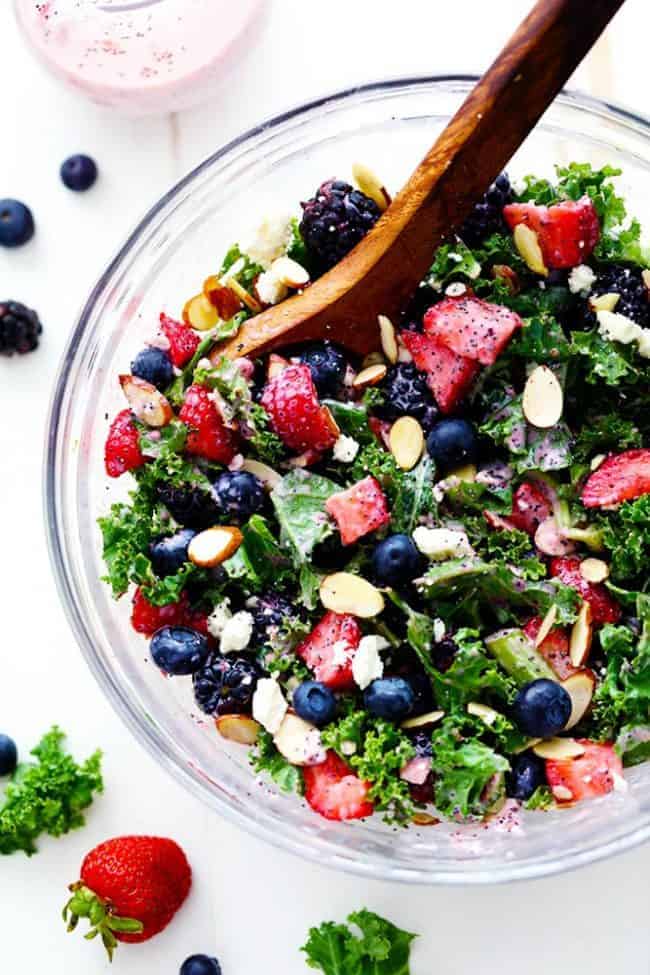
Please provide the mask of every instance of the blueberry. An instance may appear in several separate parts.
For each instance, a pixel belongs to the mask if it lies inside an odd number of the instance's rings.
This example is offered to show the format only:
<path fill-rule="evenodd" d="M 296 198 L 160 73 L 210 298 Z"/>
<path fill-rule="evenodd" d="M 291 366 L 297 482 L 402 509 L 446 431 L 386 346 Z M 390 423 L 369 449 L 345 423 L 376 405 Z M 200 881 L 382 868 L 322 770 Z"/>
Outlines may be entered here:
<path fill-rule="evenodd" d="M 400 677 L 388 677 L 374 680 L 364 692 L 364 704 L 368 711 L 378 717 L 393 721 L 401 720 L 412 712 L 415 702 L 415 695 L 412 687 L 408 681 Z"/>
<path fill-rule="evenodd" d="M 168 626 L 160 629 L 153 635 L 150 645 L 150 652 L 155 663 L 164 673 L 172 675 L 186 675 L 194 673 L 202 667 L 209 655 L 209 646 L 207 638 L 196 630 L 180 626 Z"/>
<path fill-rule="evenodd" d="M 306 721 L 310 722 L 318 727 L 322 727 L 332 721 L 336 715 L 337 709 L 337 700 L 332 691 L 324 684 L 320 682 L 309 680 L 299 685 L 294 692 L 292 701 L 294 709 L 298 715 Z"/>
<path fill-rule="evenodd" d="M 525 801 L 530 798 L 538 787 L 546 783 L 545 768 L 544 761 L 530 751 L 516 756 L 511 761 L 511 771 L 506 774 L 506 785 L 507 795 L 521 801 Z"/>
<path fill-rule="evenodd" d="M 180 975 L 221 975 L 221 968 L 219 963 L 216 958 L 208 956 L 204 954 L 196 954 L 187 958 L 180 969 Z"/>
<path fill-rule="evenodd" d="M 0 203 L 0 245 L 11 248 L 21 246 L 28 242 L 34 235 L 35 227 L 33 216 L 29 208 L 20 201 L 12 199 L 2 199 Z"/>
<path fill-rule="evenodd" d="M 213 490 L 215 498 L 223 512 L 231 516 L 237 521 L 242 522 L 263 508 L 265 503 L 265 496 L 261 481 L 252 474 L 244 471 L 231 472 L 225 470 L 216 480 Z"/>
<path fill-rule="evenodd" d="M 547 737 L 554 736 L 564 728 L 571 714 L 572 704 L 569 694 L 558 682 L 541 677 L 525 685 L 520 689 L 513 703 L 513 716 L 518 727 L 523 733 L 532 737 Z"/>
<path fill-rule="evenodd" d="M 0 734 L 0 776 L 4 776 L 13 773 L 17 765 L 17 748 L 15 743 L 11 738 L 4 734 Z"/>
<path fill-rule="evenodd" d="M 447 471 L 455 467 L 475 462 L 478 457 L 478 438 L 475 430 L 471 423 L 462 419 L 446 419 L 435 424 L 427 438 L 427 446 L 428 452 L 442 471 Z"/>
<path fill-rule="evenodd" d="M 71 190 L 78 192 L 86 191 L 93 186 L 97 178 L 98 173 L 97 166 L 92 158 L 83 154 L 76 154 L 66 159 L 61 166 L 60 173 L 61 179 L 65 186 Z"/>
<path fill-rule="evenodd" d="M 157 486 L 157 495 L 172 516 L 179 525 L 199 531 L 216 525 L 220 519 L 221 512 L 215 500 L 205 491 L 200 488 L 188 485 L 180 486 L 164 483 Z"/>
<path fill-rule="evenodd" d="M 313 344 L 304 349 L 300 356 L 301 361 L 309 367 L 313 381 L 321 398 L 332 398 L 337 396 L 341 389 L 347 367 L 347 360 L 341 349 L 326 341 Z"/>
<path fill-rule="evenodd" d="M 407 534 L 394 534 L 377 544 L 372 555 L 372 570 L 375 578 L 380 584 L 396 587 L 412 581 L 422 570 L 422 559 L 414 543 Z"/>
<path fill-rule="evenodd" d="M 154 347 L 146 347 L 137 354 L 131 365 L 131 371 L 133 375 L 155 386 L 160 390 L 164 390 L 174 380 L 174 372 L 172 363 L 168 354 L 161 349 Z"/>
<path fill-rule="evenodd" d="M 150 547 L 150 557 L 154 573 L 161 578 L 175 573 L 188 561 L 188 547 L 195 533 L 192 529 L 185 528 L 180 530 L 171 536 L 161 538 L 153 542 Z"/>

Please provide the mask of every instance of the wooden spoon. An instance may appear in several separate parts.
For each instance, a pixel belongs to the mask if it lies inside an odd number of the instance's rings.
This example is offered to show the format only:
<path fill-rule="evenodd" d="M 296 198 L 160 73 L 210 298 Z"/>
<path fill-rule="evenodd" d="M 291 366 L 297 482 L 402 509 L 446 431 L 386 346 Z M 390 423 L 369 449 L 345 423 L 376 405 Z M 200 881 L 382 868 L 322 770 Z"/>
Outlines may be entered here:
<path fill-rule="evenodd" d="M 436 248 L 461 222 L 519 147 L 625 0 L 540 0 L 482 78 L 377 224 L 345 259 L 303 292 L 247 320 L 236 337 L 221 346 L 215 355 L 250 356 L 293 343 L 328 338 L 361 355 L 379 347 L 378 313 L 394 318 L 402 310 L 431 265 Z"/>

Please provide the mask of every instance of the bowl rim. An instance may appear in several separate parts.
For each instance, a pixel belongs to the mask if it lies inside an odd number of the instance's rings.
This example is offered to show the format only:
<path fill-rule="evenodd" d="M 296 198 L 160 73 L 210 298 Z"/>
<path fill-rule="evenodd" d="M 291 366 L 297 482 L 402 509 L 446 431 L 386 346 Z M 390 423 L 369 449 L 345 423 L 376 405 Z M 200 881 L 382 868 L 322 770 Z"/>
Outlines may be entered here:
<path fill-rule="evenodd" d="M 426 885 L 471 885 L 498 884 L 550 876 L 593 863 L 630 849 L 650 839 L 650 815 L 646 823 L 607 842 L 595 842 L 584 848 L 522 864 L 508 861 L 466 871 L 441 868 L 421 870 L 380 861 L 334 854 L 325 842 L 316 838 L 308 845 L 236 811 L 216 793 L 208 791 L 199 771 L 166 751 L 152 722 L 142 722 L 107 666 L 95 652 L 75 596 L 73 580 L 67 566 L 59 533 L 59 497 L 55 473 L 62 404 L 75 352 L 97 300 L 114 273 L 166 205 L 218 161 L 261 134 L 332 103 L 341 104 L 356 97 L 400 89 L 457 85 L 468 90 L 479 78 L 476 74 L 451 73 L 436 75 L 422 74 L 381 79 L 333 91 L 269 116 L 220 147 L 179 180 L 147 210 L 110 261 L 88 294 L 64 350 L 57 372 L 46 421 L 43 463 L 43 512 L 49 556 L 60 600 L 88 667 L 113 708 L 137 740 L 178 783 L 228 821 L 274 847 L 304 859 L 371 879 Z M 606 115 L 650 138 L 650 117 L 619 103 L 607 101 L 575 90 L 563 89 L 554 101 L 598 115 Z M 328 855 L 324 863 L 322 855 L 325 850 Z"/>

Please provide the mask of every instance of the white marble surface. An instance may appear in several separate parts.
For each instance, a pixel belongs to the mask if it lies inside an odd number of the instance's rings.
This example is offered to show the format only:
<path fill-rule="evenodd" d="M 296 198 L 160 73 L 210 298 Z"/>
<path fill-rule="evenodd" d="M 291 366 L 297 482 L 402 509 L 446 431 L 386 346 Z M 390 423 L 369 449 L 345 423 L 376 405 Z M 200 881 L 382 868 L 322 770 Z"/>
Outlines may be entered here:
<path fill-rule="evenodd" d="M 309 925 L 367 904 L 422 935 L 414 953 L 413 975 L 465 975 L 589 971 L 593 975 L 648 972 L 650 953 L 647 907 L 650 888 L 650 846 L 571 875 L 516 886 L 487 889 L 410 889 L 333 874 L 264 846 L 214 817 L 157 768 L 110 710 L 84 664 L 60 608 L 46 554 L 41 517 L 41 451 L 48 398 L 59 356 L 78 307 L 104 264 L 142 212 L 177 178 L 214 148 L 260 118 L 316 94 L 354 82 L 399 74 L 476 71 L 485 65 L 527 6 L 526 0 L 456 0 L 452 5 L 420 0 L 378 0 L 275 0 L 260 42 L 228 79 L 217 102 L 182 115 L 137 123 L 121 120 L 57 87 L 29 57 L 15 29 L 8 0 L 0 4 L 0 97 L 2 128 L 0 195 L 23 198 L 33 207 L 39 230 L 34 242 L 17 252 L 0 252 L 0 295 L 25 301 L 40 310 L 46 330 L 40 352 L 21 361 L 0 362 L 2 561 L 0 727 L 14 735 L 24 752 L 55 721 L 67 729 L 77 755 L 101 745 L 106 754 L 106 795 L 96 802 L 86 829 L 60 841 L 43 841 L 37 858 L 4 858 L 0 867 L 1 972 L 90 975 L 108 968 L 98 947 L 64 934 L 59 915 L 67 882 L 74 879 L 85 850 L 110 835 L 133 831 L 169 833 L 185 846 L 195 871 L 195 886 L 188 905 L 165 933 L 145 946 L 121 948 L 116 964 L 123 973 L 175 973 L 187 953 L 204 950 L 218 952 L 226 975 L 269 972 L 299 975 L 307 971 L 298 951 Z M 645 109 L 647 3 L 630 0 L 608 37 L 574 82 L 582 88 Z M 58 163 L 73 151 L 89 151 L 100 163 L 103 178 L 90 195 L 75 197 L 58 184 Z"/>

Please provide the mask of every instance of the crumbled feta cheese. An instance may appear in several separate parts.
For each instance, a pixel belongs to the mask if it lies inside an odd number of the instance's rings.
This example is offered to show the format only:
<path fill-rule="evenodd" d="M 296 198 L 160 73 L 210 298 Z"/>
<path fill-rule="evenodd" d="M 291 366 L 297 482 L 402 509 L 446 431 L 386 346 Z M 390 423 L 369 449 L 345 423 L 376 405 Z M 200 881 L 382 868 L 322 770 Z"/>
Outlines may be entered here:
<path fill-rule="evenodd" d="M 446 632 L 446 628 L 444 623 L 440 618 L 435 618 L 433 622 L 433 634 L 435 642 L 439 642 L 443 640 Z"/>
<path fill-rule="evenodd" d="M 353 677 L 357 685 L 363 690 L 374 680 L 382 677 L 384 670 L 383 662 L 380 656 L 380 651 L 387 648 L 389 644 L 386 639 L 378 635 L 371 635 L 362 637 L 352 662 L 352 669 Z"/>
<path fill-rule="evenodd" d="M 232 618 L 232 614 L 229 605 L 229 599 L 225 598 L 219 605 L 214 608 L 207 621 L 208 631 L 216 640 L 220 639 L 226 624 Z"/>
<path fill-rule="evenodd" d="M 616 312 L 600 311 L 597 314 L 599 334 L 604 338 L 611 341 L 615 341 L 625 344 L 629 344 L 640 339 L 643 333 L 643 328 L 629 318 Z"/>
<path fill-rule="evenodd" d="M 358 442 L 352 437 L 342 434 L 335 443 L 333 449 L 333 459 L 341 463 L 352 463 L 356 457 L 360 446 Z"/>
<path fill-rule="evenodd" d="M 355 742 L 348 740 L 341 742 L 340 750 L 342 754 L 346 756 L 350 756 L 354 754 L 357 750 L 357 746 Z"/>
<path fill-rule="evenodd" d="M 594 271 L 587 265 L 580 264 L 572 269 L 568 279 L 568 283 L 571 293 L 575 294 L 579 294 L 585 297 L 589 294 L 597 277 Z"/>
<path fill-rule="evenodd" d="M 277 304 L 286 298 L 289 290 L 287 286 L 283 282 L 278 279 L 272 270 L 266 270 L 258 278 L 255 285 L 257 296 L 262 303 L 266 305 L 273 305 Z"/>
<path fill-rule="evenodd" d="M 472 550 L 465 532 L 441 528 L 428 528 L 420 525 L 413 533 L 413 538 L 419 551 L 426 556 L 434 560 L 438 561 L 472 554 Z"/>
<path fill-rule="evenodd" d="M 257 229 L 253 238 L 244 249 L 245 253 L 256 263 L 267 269 L 275 259 L 285 254 L 291 238 L 291 217 L 286 214 L 275 214 L 265 218 Z"/>
<path fill-rule="evenodd" d="M 240 651 L 244 650 L 249 644 L 253 630 L 253 617 L 248 611 L 240 611 L 227 620 L 221 634 L 220 643 L 220 649 L 223 654 Z"/>
<path fill-rule="evenodd" d="M 288 710 L 288 704 L 277 681 L 272 678 L 261 678 L 257 684 L 252 703 L 252 711 L 254 719 L 259 723 L 271 734 L 276 735 Z"/>
<path fill-rule="evenodd" d="M 348 662 L 352 652 L 352 646 L 345 640 L 339 640 L 332 645 L 331 656 L 331 661 L 334 666 L 339 667 L 344 667 Z"/>

